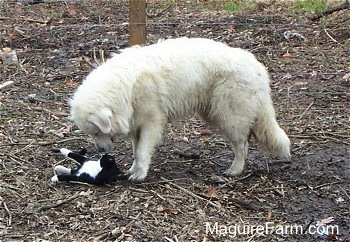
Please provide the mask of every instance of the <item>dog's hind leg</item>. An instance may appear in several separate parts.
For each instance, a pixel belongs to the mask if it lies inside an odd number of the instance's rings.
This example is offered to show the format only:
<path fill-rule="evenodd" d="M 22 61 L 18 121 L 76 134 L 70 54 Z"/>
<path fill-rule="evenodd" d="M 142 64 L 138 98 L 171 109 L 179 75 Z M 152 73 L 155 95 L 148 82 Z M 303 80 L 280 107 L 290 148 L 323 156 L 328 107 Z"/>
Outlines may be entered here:
<path fill-rule="evenodd" d="M 236 176 L 240 175 L 243 171 L 245 166 L 245 162 L 247 157 L 248 149 L 248 142 L 246 139 L 245 141 L 241 140 L 242 141 L 237 141 L 233 142 L 233 148 L 235 155 L 235 157 L 232 164 L 231 165 L 225 172 L 226 175 L 231 176 Z"/>
<path fill-rule="evenodd" d="M 240 175 L 243 171 L 245 166 L 245 162 L 247 158 L 248 150 L 248 141 L 250 130 L 251 125 L 250 124 L 245 117 L 238 117 L 233 115 L 227 117 L 227 118 L 220 119 L 219 123 L 217 123 L 223 132 L 225 136 L 229 139 L 233 146 L 233 150 L 235 155 L 232 165 L 224 173 L 229 176 L 235 176 Z"/>

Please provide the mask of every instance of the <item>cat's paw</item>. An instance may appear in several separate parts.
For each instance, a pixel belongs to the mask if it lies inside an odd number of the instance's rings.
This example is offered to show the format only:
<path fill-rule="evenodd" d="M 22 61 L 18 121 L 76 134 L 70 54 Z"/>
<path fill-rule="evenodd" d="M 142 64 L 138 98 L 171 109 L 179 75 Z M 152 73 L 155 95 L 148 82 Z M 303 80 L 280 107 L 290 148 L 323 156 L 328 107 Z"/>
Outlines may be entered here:
<path fill-rule="evenodd" d="M 69 150 L 65 148 L 61 148 L 60 151 L 60 152 L 63 156 L 68 157 L 68 154 L 72 152 L 72 151 Z"/>
<path fill-rule="evenodd" d="M 58 176 L 56 175 L 54 176 L 50 179 L 49 184 L 50 185 L 54 186 L 57 185 L 58 181 L 59 182 Z"/>

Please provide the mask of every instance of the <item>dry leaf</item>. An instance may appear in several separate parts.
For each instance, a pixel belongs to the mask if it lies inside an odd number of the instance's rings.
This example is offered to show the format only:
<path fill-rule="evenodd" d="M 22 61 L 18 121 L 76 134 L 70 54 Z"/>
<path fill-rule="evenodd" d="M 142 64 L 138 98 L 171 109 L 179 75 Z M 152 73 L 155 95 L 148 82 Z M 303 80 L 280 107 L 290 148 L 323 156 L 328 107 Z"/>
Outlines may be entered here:
<path fill-rule="evenodd" d="M 228 31 L 231 33 L 235 33 L 236 31 L 235 27 L 231 26 L 232 27 L 228 28 Z"/>
<path fill-rule="evenodd" d="M 287 51 L 287 52 L 282 55 L 284 57 L 292 57 L 293 55 Z"/>
<path fill-rule="evenodd" d="M 2 60 L 2 63 L 5 65 L 17 64 L 18 63 L 18 59 L 17 54 L 15 50 L 11 50 L 11 48 L 6 47 L 1 50 L 3 51 L 0 51 L 0 56 Z"/>
<path fill-rule="evenodd" d="M 341 78 L 346 79 L 350 79 L 350 72 L 346 74 Z"/>
<path fill-rule="evenodd" d="M 67 11 L 70 15 L 74 15 L 76 12 L 76 10 L 75 9 L 70 7 L 70 8 L 67 9 Z"/>
<path fill-rule="evenodd" d="M 306 81 L 297 81 L 299 82 L 295 82 L 294 85 L 295 86 L 301 86 L 306 85 L 309 83 Z"/>
<path fill-rule="evenodd" d="M 89 196 L 94 193 L 93 192 L 93 191 L 89 189 L 86 191 L 82 191 L 78 194 L 81 196 Z"/>
<path fill-rule="evenodd" d="M 211 130 L 207 129 L 204 129 L 199 131 L 201 135 L 212 135 L 213 132 Z"/>
<path fill-rule="evenodd" d="M 5 47 L 1 49 L 3 50 L 1 51 L 6 52 L 11 52 L 12 50 L 12 49 L 8 47 Z"/>
<path fill-rule="evenodd" d="M 273 215 L 272 210 L 268 210 L 267 218 L 270 219 L 271 219 Z"/>
<path fill-rule="evenodd" d="M 211 187 L 207 189 L 203 194 L 204 197 L 209 198 L 213 198 L 217 199 L 221 197 L 219 196 L 217 187 Z"/>
<path fill-rule="evenodd" d="M 283 79 L 291 79 L 293 77 L 290 73 L 286 73 L 282 78 Z"/>
<path fill-rule="evenodd" d="M 70 86 L 74 85 L 74 80 L 73 79 L 69 79 L 67 80 L 66 81 L 66 85 Z"/>
<path fill-rule="evenodd" d="M 334 217 L 327 217 L 329 218 L 322 219 L 322 220 L 317 222 L 316 226 L 322 226 L 332 223 L 334 221 Z"/>
<path fill-rule="evenodd" d="M 173 214 L 177 214 L 178 212 L 178 211 L 170 209 L 171 208 L 162 208 L 159 212 L 169 215 Z"/>
<path fill-rule="evenodd" d="M 71 132 L 72 126 L 70 125 L 63 127 L 57 130 L 50 130 L 49 132 L 54 134 L 58 136 L 59 137 L 63 138 L 64 137 L 69 133 Z M 54 119 L 59 120 L 59 117 L 55 117 L 56 118 Z M 54 117 L 53 115 L 50 116 L 53 116 Z"/>

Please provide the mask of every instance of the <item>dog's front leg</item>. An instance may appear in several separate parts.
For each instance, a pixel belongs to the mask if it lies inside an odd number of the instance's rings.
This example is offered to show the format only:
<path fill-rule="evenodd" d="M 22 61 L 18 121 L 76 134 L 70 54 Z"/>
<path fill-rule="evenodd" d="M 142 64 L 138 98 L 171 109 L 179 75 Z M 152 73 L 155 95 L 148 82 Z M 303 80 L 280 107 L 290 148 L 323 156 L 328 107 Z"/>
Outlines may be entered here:
<path fill-rule="evenodd" d="M 133 138 L 134 161 L 132 166 L 127 173 L 130 175 L 129 179 L 133 181 L 140 181 L 144 180 L 147 175 L 152 156 L 156 146 L 159 142 L 161 138 L 164 122 L 159 121 L 152 122 L 148 122 L 142 125 L 139 131 L 137 136 Z"/>
<path fill-rule="evenodd" d="M 136 151 L 137 149 L 140 136 L 140 129 L 136 129 L 138 130 L 133 134 L 132 139 L 132 143 L 133 155 L 135 159 Z"/>

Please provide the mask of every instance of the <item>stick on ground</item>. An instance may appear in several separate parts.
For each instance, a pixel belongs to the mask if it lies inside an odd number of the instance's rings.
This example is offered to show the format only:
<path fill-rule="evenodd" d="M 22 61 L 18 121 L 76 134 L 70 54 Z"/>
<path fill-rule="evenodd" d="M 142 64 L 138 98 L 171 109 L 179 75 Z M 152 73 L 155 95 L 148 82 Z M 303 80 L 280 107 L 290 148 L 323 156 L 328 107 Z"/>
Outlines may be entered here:
<path fill-rule="evenodd" d="M 221 209 L 221 208 L 222 207 L 217 204 L 213 203 L 213 202 L 202 197 L 197 195 L 190 191 L 170 181 L 162 177 L 160 178 L 164 181 L 165 181 L 173 186 L 189 195 L 200 200 L 202 200 L 206 202 L 212 206 L 216 208 Z"/>
<path fill-rule="evenodd" d="M 58 207 L 66 203 L 70 202 L 75 199 L 79 197 L 82 194 L 78 193 L 76 193 L 70 197 L 66 198 L 68 199 L 61 200 L 53 204 L 50 204 L 44 205 L 37 210 L 37 212 L 44 211 L 49 209 Z"/>
<path fill-rule="evenodd" d="M 311 17 L 310 19 L 313 21 L 317 21 L 321 18 L 325 16 L 329 15 L 337 11 L 346 10 L 346 9 L 350 9 L 350 0 L 346 0 L 345 2 L 338 6 L 331 8 L 328 9 L 316 15 Z"/>

